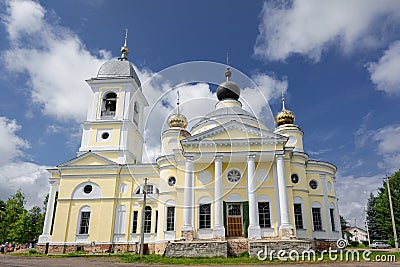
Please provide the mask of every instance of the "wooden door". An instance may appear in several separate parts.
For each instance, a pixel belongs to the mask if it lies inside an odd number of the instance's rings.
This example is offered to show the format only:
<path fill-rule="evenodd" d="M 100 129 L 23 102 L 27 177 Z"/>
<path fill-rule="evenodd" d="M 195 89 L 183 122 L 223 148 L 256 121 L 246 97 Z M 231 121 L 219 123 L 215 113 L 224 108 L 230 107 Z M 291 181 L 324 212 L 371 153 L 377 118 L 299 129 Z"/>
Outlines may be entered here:
<path fill-rule="evenodd" d="M 226 208 L 227 214 L 227 236 L 230 237 L 239 237 L 243 236 L 243 227 L 242 208 L 242 204 L 240 203 L 227 203 L 227 210 Z"/>

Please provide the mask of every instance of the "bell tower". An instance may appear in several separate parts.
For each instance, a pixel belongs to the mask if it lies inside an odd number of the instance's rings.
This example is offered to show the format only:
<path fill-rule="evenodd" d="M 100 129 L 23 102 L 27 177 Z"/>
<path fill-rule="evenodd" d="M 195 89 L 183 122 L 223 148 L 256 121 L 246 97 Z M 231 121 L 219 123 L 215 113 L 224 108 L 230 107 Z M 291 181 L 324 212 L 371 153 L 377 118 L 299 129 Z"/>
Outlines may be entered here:
<path fill-rule="evenodd" d="M 146 99 L 141 90 L 141 84 L 132 64 L 128 61 L 128 57 L 129 50 L 127 44 L 128 33 L 126 29 L 125 41 L 121 49 L 121 55 L 118 59 L 114 59 L 106 62 L 101 66 L 96 77 L 86 81 L 93 92 L 91 103 L 88 109 L 86 121 L 83 124 L 83 132 L 81 144 L 77 155 L 80 155 L 89 151 L 93 152 L 120 164 L 141 162 L 144 139 L 144 128 L 143 113 L 144 109 L 148 104 Z"/>

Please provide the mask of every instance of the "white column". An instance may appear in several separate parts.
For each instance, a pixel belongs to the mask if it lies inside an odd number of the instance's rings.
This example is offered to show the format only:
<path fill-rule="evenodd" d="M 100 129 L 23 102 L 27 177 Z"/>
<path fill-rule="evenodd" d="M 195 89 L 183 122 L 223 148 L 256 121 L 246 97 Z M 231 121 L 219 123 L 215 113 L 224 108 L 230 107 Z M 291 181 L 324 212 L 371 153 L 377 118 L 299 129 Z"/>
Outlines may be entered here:
<path fill-rule="evenodd" d="M 247 158 L 247 177 L 249 209 L 249 220 L 248 237 L 251 239 L 261 239 L 261 230 L 259 225 L 258 212 L 258 205 L 256 197 L 256 191 L 255 168 L 255 156 L 250 154 Z"/>
<path fill-rule="evenodd" d="M 45 218 L 43 228 L 43 233 L 39 237 L 38 243 L 42 244 L 47 243 L 51 241 L 51 236 L 50 234 L 52 221 L 53 217 L 55 200 L 57 186 L 57 182 L 54 180 L 50 180 L 49 182 L 50 186 L 48 202 L 47 205 Z"/>
<path fill-rule="evenodd" d="M 184 202 L 184 227 L 183 225 L 182 231 L 193 231 L 193 219 L 194 215 L 193 198 L 193 191 L 194 175 L 194 171 L 193 158 L 191 157 L 186 157 L 185 169 Z"/>
<path fill-rule="evenodd" d="M 333 234 L 331 226 L 330 211 L 330 207 L 328 203 L 327 189 L 326 180 L 326 175 L 322 174 L 324 175 L 320 175 L 320 179 L 322 188 L 324 203 L 324 209 L 320 210 L 325 214 L 325 224 L 324 228 L 327 230 L 326 233 L 326 238 L 329 239 L 333 239 Z"/>
<path fill-rule="evenodd" d="M 277 155 L 276 158 L 277 165 L 278 187 L 279 193 L 280 211 L 281 217 L 280 236 L 283 237 L 289 237 L 294 234 L 293 233 L 293 227 L 290 222 L 289 213 L 286 182 L 285 175 L 284 160 L 283 155 Z"/>
<path fill-rule="evenodd" d="M 225 230 L 223 222 L 223 212 L 222 189 L 222 156 L 216 156 L 214 162 L 215 167 L 215 171 L 214 178 L 215 176 L 214 199 L 214 209 L 215 207 L 214 214 L 214 219 L 215 217 L 214 226 L 214 237 L 224 237 L 225 235 Z"/>

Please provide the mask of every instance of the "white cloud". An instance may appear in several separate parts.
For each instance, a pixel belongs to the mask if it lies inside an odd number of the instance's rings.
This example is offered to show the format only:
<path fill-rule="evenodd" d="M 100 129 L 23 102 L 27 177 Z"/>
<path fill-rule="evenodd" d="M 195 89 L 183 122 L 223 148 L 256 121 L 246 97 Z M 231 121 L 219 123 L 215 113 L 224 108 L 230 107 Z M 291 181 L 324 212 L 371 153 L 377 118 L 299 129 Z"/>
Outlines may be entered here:
<path fill-rule="evenodd" d="M 9 35 L 11 40 L 14 41 L 18 39 L 21 34 L 33 34 L 38 32 L 42 29 L 43 25 L 43 20 L 45 13 L 45 11 L 42 6 L 38 3 L 28 0 L 21 0 L 17 1 L 9 1 L 7 9 L 9 16 L 5 17 Z"/>
<path fill-rule="evenodd" d="M 43 208 L 43 202 L 45 197 L 48 192 L 48 179 L 50 175 L 47 171 L 45 166 L 41 166 L 30 162 L 21 162 L 17 161 L 17 162 L 7 164 L 0 167 L 0 184 L 2 185 L 0 188 L 0 199 L 6 199 L 13 194 L 19 189 L 23 192 L 26 197 L 27 204 L 26 207 L 28 209 L 35 205 Z"/>
<path fill-rule="evenodd" d="M 377 151 L 378 155 L 382 157 L 382 161 L 378 162 L 378 166 L 383 169 L 387 170 L 388 172 L 392 172 L 398 170 L 400 163 L 400 125 L 389 125 L 389 126 L 379 129 L 372 134 L 372 139 L 377 142 Z"/>
<path fill-rule="evenodd" d="M 19 137 L 16 133 L 22 127 L 14 120 L 10 120 L 4 117 L 0 117 L 0 156 L 1 154 L 0 161 L 0 167 L 8 163 L 15 158 L 23 155 L 23 150 L 30 147 L 29 142 Z"/>
<path fill-rule="evenodd" d="M 24 155 L 24 149 L 28 149 L 30 146 L 28 142 L 17 135 L 17 133 L 22 127 L 15 121 L 4 117 L 0 117 L 0 171 L 0 199 L 6 199 L 13 194 L 20 188 L 27 198 L 28 208 L 34 205 L 42 206 L 42 203 L 47 192 L 47 182 L 49 175 L 45 167 L 29 162 L 24 162 L 20 160 Z"/>
<path fill-rule="evenodd" d="M 381 58 L 376 62 L 371 62 L 366 65 L 369 72 L 370 72 L 371 78 L 374 84 L 376 84 L 378 90 L 383 91 L 390 95 L 400 95 L 400 40 L 392 43 Z"/>
<path fill-rule="evenodd" d="M 358 148 L 362 147 L 368 144 L 375 146 L 376 153 L 381 160 L 377 162 L 377 166 L 382 169 L 388 172 L 388 173 L 392 172 L 397 171 L 400 165 L 400 125 L 397 124 L 393 125 L 389 125 L 379 129 L 373 130 L 367 128 L 367 122 L 370 118 L 372 113 L 368 113 L 363 119 L 361 126 L 355 133 L 355 143 Z"/>
<path fill-rule="evenodd" d="M 375 194 L 378 188 L 382 186 L 382 179 L 384 176 L 384 174 L 379 174 L 374 176 L 366 177 L 344 176 L 337 174 L 336 190 L 336 194 L 339 200 L 339 210 L 340 214 L 354 226 L 354 219 L 358 220 L 357 221 L 357 226 L 364 228 L 365 219 L 364 214 L 364 207 L 366 209 L 367 201 L 371 193 Z"/>
<path fill-rule="evenodd" d="M 386 31 L 385 22 L 398 22 L 400 18 L 400 1 L 394 0 L 384 0 L 380 1 L 370 0 L 338 0 L 332 1 L 310 0 L 304 1 L 294 0 L 292 1 L 266 1 L 261 12 L 261 22 L 259 26 L 259 33 L 254 50 L 255 54 L 269 60 L 284 60 L 292 54 L 301 54 L 315 61 L 319 61 L 322 53 L 334 44 L 339 46 L 343 51 L 348 52 L 361 47 L 374 47 L 380 45 L 384 40 L 382 35 Z"/>
<path fill-rule="evenodd" d="M 40 105 L 44 114 L 50 115 L 62 120 L 72 119 L 78 122 L 83 121 L 87 110 L 87 104 L 90 99 L 91 93 L 90 89 L 84 80 L 96 76 L 98 70 L 103 61 L 109 58 L 108 52 L 100 51 L 98 56 L 90 53 L 75 34 L 68 30 L 46 20 L 44 15 L 46 11 L 36 2 L 25 0 L 7 1 L 7 14 L 3 16 L 7 31 L 9 35 L 11 48 L 2 54 L 2 59 L 7 69 L 11 72 L 22 74 L 26 73 L 29 77 L 27 84 L 32 90 L 31 97 L 32 101 Z"/>

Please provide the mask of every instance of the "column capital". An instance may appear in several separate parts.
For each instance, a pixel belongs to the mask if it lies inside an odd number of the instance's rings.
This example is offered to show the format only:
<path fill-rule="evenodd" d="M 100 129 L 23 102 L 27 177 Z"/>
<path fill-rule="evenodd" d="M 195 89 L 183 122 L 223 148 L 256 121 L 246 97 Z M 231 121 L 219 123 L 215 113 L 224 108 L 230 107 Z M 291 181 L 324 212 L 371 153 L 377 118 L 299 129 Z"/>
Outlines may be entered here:
<path fill-rule="evenodd" d="M 214 157 L 214 161 L 222 161 L 223 157 L 223 155 L 217 155 Z"/>
<path fill-rule="evenodd" d="M 248 160 L 253 159 L 254 160 L 256 156 L 255 154 L 251 154 L 247 155 L 247 158 Z"/>
<path fill-rule="evenodd" d="M 193 161 L 194 159 L 194 155 L 190 155 L 192 154 L 188 155 L 183 156 L 185 157 L 185 161 Z"/>
<path fill-rule="evenodd" d="M 282 151 L 283 152 L 278 151 L 277 153 L 276 151 L 275 158 L 278 159 L 283 159 L 284 157 L 284 152 Z"/>
<path fill-rule="evenodd" d="M 59 184 L 59 179 L 51 178 L 50 177 L 49 182 L 50 186 L 55 186 Z"/>

